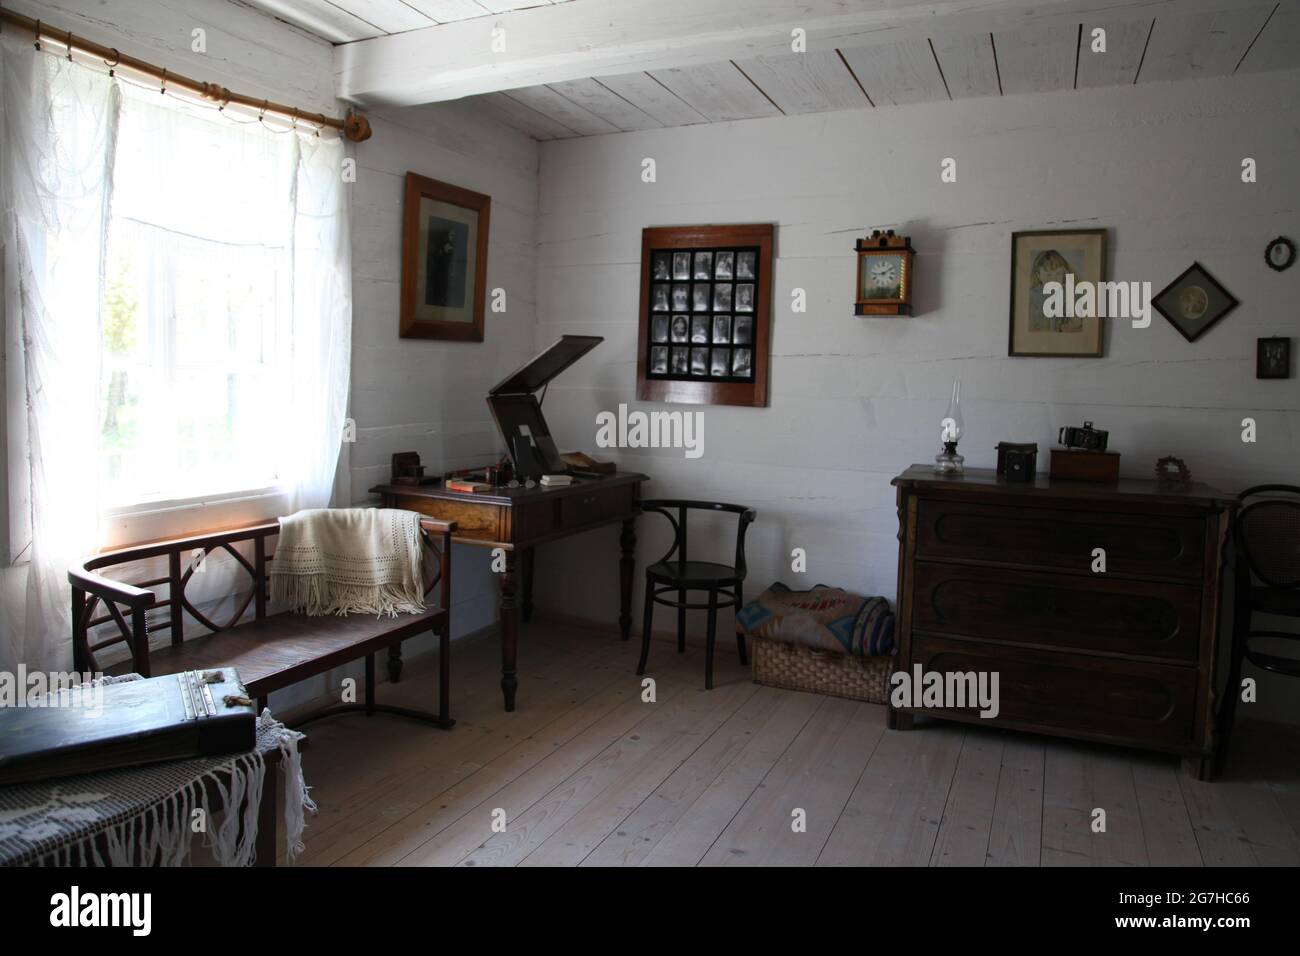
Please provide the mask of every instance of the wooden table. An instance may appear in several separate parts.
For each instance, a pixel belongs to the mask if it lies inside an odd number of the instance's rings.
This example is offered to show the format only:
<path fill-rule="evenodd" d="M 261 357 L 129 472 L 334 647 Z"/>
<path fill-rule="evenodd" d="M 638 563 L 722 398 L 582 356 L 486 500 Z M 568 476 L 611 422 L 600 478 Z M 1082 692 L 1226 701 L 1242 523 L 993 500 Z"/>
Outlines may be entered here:
<path fill-rule="evenodd" d="M 630 637 L 632 582 L 640 485 L 649 477 L 638 473 L 620 473 L 598 478 L 581 478 L 565 488 L 500 488 L 478 493 L 448 491 L 441 484 L 424 486 L 383 484 L 369 489 L 382 497 L 382 506 L 413 511 L 438 519 L 458 522 L 454 542 L 504 549 L 505 565 L 499 575 L 502 664 L 501 684 L 506 711 L 514 711 L 517 685 L 516 658 L 520 621 L 528 622 L 532 611 L 533 548 L 544 543 L 621 521 L 619 627 L 623 641 Z M 400 646 L 389 651 L 389 677 L 397 681 L 401 669 Z"/>

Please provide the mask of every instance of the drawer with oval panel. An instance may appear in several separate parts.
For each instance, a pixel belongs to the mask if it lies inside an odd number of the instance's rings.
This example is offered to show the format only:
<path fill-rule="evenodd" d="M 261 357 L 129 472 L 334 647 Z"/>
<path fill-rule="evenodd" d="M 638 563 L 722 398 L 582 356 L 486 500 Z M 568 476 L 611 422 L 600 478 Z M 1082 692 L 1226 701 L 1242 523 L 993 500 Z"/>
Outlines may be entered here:
<path fill-rule="evenodd" d="M 1202 594 L 1198 588 L 1153 582 L 1011 570 L 979 566 L 918 562 L 914 567 L 911 626 L 914 631 L 976 638 L 1080 652 L 1100 652 L 1188 662 L 1198 660 Z"/>
<path fill-rule="evenodd" d="M 1090 573 L 1096 548 L 1104 549 L 1107 574 L 1198 580 L 1203 572 L 1206 527 L 1202 518 L 1172 515 L 1128 514 L 1020 506 L 991 505 L 955 500 L 932 499 L 919 501 L 916 534 L 916 555 L 922 559 L 972 561 L 1051 568 Z"/>

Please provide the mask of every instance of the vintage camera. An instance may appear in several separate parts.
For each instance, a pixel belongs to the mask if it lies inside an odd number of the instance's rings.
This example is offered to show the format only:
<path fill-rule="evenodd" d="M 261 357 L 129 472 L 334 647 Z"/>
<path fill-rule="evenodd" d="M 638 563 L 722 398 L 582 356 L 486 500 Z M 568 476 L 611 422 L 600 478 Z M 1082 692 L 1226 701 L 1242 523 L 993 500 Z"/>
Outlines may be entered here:
<path fill-rule="evenodd" d="M 1107 431 L 1095 429 L 1091 421 L 1086 421 L 1082 427 L 1067 426 L 1060 429 L 1059 442 L 1063 447 L 1094 451 L 1103 451 L 1107 449 L 1108 435 Z"/>
<path fill-rule="evenodd" d="M 1012 482 L 1032 483 L 1035 479 L 1037 448 L 1037 443 L 1022 443 L 1000 442 L 997 446 L 997 476 Z"/>

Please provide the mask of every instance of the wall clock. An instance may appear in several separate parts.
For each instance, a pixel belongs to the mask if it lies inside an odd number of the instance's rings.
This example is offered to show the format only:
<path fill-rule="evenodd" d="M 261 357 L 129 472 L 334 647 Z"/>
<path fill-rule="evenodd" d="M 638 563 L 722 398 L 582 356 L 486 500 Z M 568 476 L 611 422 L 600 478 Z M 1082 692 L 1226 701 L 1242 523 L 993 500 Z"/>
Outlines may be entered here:
<path fill-rule="evenodd" d="M 882 231 L 876 230 L 869 237 L 858 240 L 855 247 L 858 257 L 857 292 L 855 307 L 855 315 L 911 315 L 912 267 L 914 252 L 907 237 L 896 236 L 893 230 Z"/>
<path fill-rule="evenodd" d="M 1266 264 L 1272 269 L 1280 272 L 1288 268 L 1294 263 L 1296 256 L 1296 246 L 1291 240 L 1281 235 L 1268 244 L 1265 254 Z"/>

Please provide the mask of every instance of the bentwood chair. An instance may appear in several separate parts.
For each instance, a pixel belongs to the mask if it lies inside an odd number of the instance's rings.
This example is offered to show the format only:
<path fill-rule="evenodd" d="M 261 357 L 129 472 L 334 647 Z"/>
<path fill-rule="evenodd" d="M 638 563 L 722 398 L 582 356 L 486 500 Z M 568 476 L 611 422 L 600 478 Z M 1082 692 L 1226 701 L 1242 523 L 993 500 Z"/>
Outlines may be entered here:
<path fill-rule="evenodd" d="M 644 675 L 650 647 L 654 607 L 656 603 L 677 608 L 677 653 L 685 651 L 686 610 L 691 609 L 706 609 L 708 613 L 706 639 L 705 688 L 712 689 L 717 609 L 731 606 L 739 610 L 743 604 L 743 584 L 746 574 L 744 544 L 747 527 L 756 519 L 756 511 L 741 505 L 672 499 L 642 500 L 640 505 L 642 512 L 656 512 L 668 518 L 674 529 L 674 540 L 671 548 L 660 560 L 647 568 L 641 655 L 637 675 Z M 693 510 L 731 513 L 738 516 L 734 566 L 688 559 L 688 513 Z M 743 633 L 737 632 L 739 660 L 743 666 L 748 663 Z M 705 591 L 708 600 L 695 603 L 687 602 L 690 591 Z"/>
<path fill-rule="evenodd" d="M 1300 677 L 1300 657 L 1268 653 L 1259 646 L 1258 638 L 1276 642 L 1300 642 L 1300 633 L 1252 628 L 1255 613 L 1300 619 L 1300 486 L 1269 484 L 1250 487 L 1237 496 L 1242 504 L 1235 521 L 1236 567 L 1236 593 L 1231 664 L 1221 713 L 1219 763 L 1224 761 L 1237 703 L 1241 696 L 1242 660 L 1247 660 L 1260 669 L 1292 677 Z"/>

